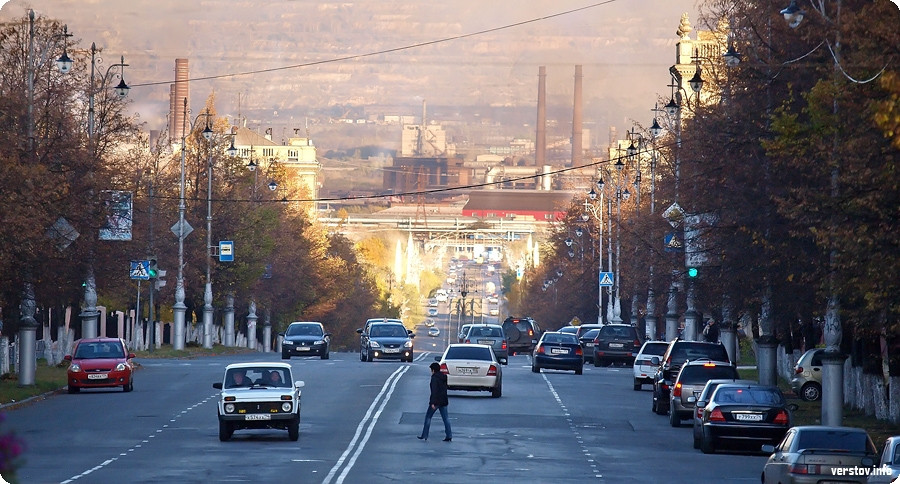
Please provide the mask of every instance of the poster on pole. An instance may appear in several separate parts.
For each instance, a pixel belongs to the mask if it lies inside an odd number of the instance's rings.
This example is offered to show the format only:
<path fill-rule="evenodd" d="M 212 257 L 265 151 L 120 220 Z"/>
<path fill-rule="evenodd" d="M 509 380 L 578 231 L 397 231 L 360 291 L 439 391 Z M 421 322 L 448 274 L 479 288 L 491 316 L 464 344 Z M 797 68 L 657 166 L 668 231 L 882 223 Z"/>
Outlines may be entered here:
<path fill-rule="evenodd" d="M 104 211 L 105 219 L 104 225 L 99 229 L 99 240 L 114 241 L 132 241 L 133 199 L 132 192 L 128 191 L 106 190 L 101 193 L 102 199 L 102 206 Z"/>
<path fill-rule="evenodd" d="M 685 263 L 686 267 L 699 267 L 710 265 L 713 247 L 711 236 L 713 230 L 718 222 L 718 216 L 713 213 L 705 213 L 685 216 L 684 221 L 684 239 Z"/>

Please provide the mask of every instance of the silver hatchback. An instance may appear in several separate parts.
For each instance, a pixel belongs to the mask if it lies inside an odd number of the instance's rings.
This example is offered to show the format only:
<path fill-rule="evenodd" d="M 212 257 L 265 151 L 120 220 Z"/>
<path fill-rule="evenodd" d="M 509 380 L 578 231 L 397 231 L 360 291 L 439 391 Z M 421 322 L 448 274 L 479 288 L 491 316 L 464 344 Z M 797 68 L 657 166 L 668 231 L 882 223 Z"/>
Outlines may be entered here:
<path fill-rule="evenodd" d="M 508 341 L 501 325 L 493 324 L 476 324 L 469 326 L 467 335 L 462 342 L 470 344 L 481 344 L 491 346 L 498 360 L 502 364 L 508 364 Z"/>

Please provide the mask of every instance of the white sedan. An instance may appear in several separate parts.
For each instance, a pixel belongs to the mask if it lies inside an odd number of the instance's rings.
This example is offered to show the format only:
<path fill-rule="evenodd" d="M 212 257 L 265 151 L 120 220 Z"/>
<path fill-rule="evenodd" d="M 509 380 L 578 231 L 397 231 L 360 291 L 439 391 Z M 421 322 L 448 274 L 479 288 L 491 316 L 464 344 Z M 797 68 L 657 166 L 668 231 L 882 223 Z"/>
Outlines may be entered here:
<path fill-rule="evenodd" d="M 439 329 L 435 327 L 431 327 L 428 331 L 428 335 L 432 337 L 436 337 L 440 335 L 440 331 Z"/>
<path fill-rule="evenodd" d="M 443 355 L 434 359 L 441 364 L 441 371 L 448 376 L 448 390 L 489 391 L 494 399 L 502 396 L 502 371 L 501 366 L 490 345 L 472 344 L 451 344 L 445 351 Z"/>

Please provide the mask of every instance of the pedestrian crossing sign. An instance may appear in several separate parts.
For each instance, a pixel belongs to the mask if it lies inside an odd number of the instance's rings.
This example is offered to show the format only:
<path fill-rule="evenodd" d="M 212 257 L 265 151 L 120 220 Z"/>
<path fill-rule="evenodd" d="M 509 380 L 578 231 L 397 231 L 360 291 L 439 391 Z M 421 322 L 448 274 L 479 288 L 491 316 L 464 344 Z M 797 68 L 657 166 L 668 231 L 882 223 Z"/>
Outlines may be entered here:
<path fill-rule="evenodd" d="M 613 272 L 599 272 L 599 283 L 600 287 L 605 286 L 609 287 L 613 286 Z"/>
<path fill-rule="evenodd" d="M 136 260 L 130 261 L 131 266 L 130 271 L 130 279 L 146 280 L 150 280 L 149 267 L 149 260 Z"/>

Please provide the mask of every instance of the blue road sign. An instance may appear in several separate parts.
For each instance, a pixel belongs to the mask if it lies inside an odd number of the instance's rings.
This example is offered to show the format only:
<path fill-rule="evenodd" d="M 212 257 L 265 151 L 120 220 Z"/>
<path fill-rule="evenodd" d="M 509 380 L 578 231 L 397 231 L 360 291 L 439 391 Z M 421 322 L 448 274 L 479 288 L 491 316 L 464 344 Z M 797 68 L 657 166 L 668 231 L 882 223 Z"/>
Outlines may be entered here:
<path fill-rule="evenodd" d="M 130 279 L 146 280 L 150 280 L 149 267 L 149 260 L 131 260 L 130 263 Z"/>
<path fill-rule="evenodd" d="M 613 272 L 599 272 L 599 285 L 602 286 L 609 287 L 613 286 L 614 275 Z"/>
<path fill-rule="evenodd" d="M 229 262 L 234 261 L 234 245 L 233 241 L 219 241 L 219 258 L 220 262 Z"/>
<path fill-rule="evenodd" d="M 667 233 L 664 238 L 664 247 L 666 252 L 679 252 L 683 250 L 683 241 L 678 233 Z"/>

